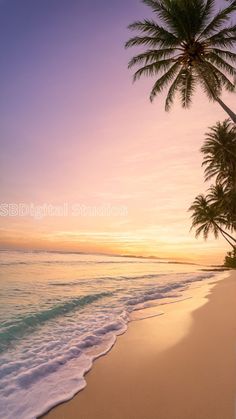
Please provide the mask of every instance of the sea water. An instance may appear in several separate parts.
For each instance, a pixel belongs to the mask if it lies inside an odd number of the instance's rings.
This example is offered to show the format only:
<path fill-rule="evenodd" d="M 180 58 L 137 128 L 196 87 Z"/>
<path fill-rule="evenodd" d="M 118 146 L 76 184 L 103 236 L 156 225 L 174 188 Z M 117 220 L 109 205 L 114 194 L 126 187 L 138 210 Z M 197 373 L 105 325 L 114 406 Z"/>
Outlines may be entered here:
<path fill-rule="evenodd" d="M 69 399 L 86 385 L 85 374 L 92 366 L 94 359 L 109 351 L 114 344 L 117 336 L 125 332 L 134 311 L 162 303 L 169 300 L 177 301 L 190 286 L 199 285 L 219 276 L 215 271 L 205 271 L 198 265 L 172 263 L 171 261 L 130 257 L 125 257 L 53 252 L 20 252 L 0 251 L 0 417 L 4 419 L 34 419 L 57 404 Z"/>

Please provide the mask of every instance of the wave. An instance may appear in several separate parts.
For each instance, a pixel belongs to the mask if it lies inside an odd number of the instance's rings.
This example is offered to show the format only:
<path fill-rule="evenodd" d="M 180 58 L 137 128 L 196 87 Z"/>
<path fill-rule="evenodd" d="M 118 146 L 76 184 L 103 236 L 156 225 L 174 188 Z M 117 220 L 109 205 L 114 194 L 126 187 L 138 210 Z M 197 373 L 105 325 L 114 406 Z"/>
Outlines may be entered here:
<path fill-rule="evenodd" d="M 142 308 L 141 305 L 145 308 L 145 303 L 150 302 L 168 297 L 169 298 L 175 298 L 179 297 L 179 294 L 174 294 L 173 291 L 176 290 L 178 291 L 186 289 L 186 287 L 192 283 L 201 281 L 209 279 L 215 276 L 214 272 L 208 274 L 202 274 L 194 275 L 180 282 L 176 282 L 168 283 L 164 285 L 160 285 L 149 290 L 137 296 L 129 298 L 125 298 L 126 303 L 129 308 L 129 311 L 133 311 L 135 306 L 137 310 L 138 309 Z"/>
<path fill-rule="evenodd" d="M 10 419 L 16 417 L 19 419 L 35 419 L 40 417 L 56 405 L 64 401 L 70 400 L 72 397 L 86 386 L 85 375 L 92 367 L 94 361 L 109 352 L 116 342 L 117 336 L 123 334 L 127 329 L 127 325 L 122 322 L 118 325 L 111 325 L 104 329 L 104 336 L 107 332 L 109 336 L 105 346 L 101 346 L 95 354 L 89 355 L 81 349 L 90 347 L 101 343 L 101 339 L 95 337 L 91 337 L 88 343 L 78 345 L 70 348 L 62 355 L 58 355 L 53 359 L 48 362 L 29 369 L 26 362 L 21 367 L 21 371 L 15 376 L 17 365 L 12 365 L 12 371 L 5 371 L 0 366 L 1 385 L 2 393 L 5 400 L 4 409 L 6 419 Z M 46 392 L 39 393 L 42 388 L 46 388 Z M 9 377 L 11 381 L 11 385 L 7 387 Z M 9 372 L 13 374 L 7 377 Z M 30 393 L 30 398 L 26 396 Z M 43 397 L 47 393 L 47 398 Z"/>
<path fill-rule="evenodd" d="M 83 284 L 87 284 L 89 280 L 89 282 L 93 281 L 97 283 L 105 281 L 111 281 L 118 282 L 130 280 L 149 279 L 157 279 L 160 277 L 164 277 L 168 275 L 169 274 L 165 274 L 161 273 L 163 274 L 150 274 L 146 275 L 142 274 L 143 275 L 127 276 L 106 276 L 90 278 L 85 278 L 75 279 L 71 281 L 66 281 L 62 282 L 58 281 L 49 282 L 48 285 L 51 286 L 56 286 L 56 287 L 60 286 L 64 287 L 65 286 L 72 287 L 70 286 L 75 286 Z"/>
<path fill-rule="evenodd" d="M 8 345 L 17 340 L 21 339 L 26 335 L 33 332 L 38 327 L 49 321 L 53 320 L 58 317 L 63 316 L 71 312 L 79 309 L 100 299 L 114 295 L 114 292 L 107 291 L 99 293 L 92 294 L 65 301 L 50 308 L 46 309 L 9 321 L 5 321 L 2 325 L 0 333 L 0 352 L 4 351 Z M 121 298 L 120 302 L 123 302 L 128 312 L 138 309 L 150 302 L 168 297 L 175 298 L 180 295 L 172 293 L 174 290 L 178 291 L 185 288 L 189 284 L 193 282 L 200 281 L 213 277 L 215 273 L 202 274 L 193 275 L 180 282 L 169 283 L 152 287 L 147 290 L 140 293 L 136 293 L 131 297 L 129 296 Z M 107 277 L 93 278 L 97 283 L 102 282 L 105 280 L 122 281 L 142 279 L 155 279 L 166 275 L 151 274 L 146 275 L 124 276 L 114 278 L 112 277 Z M 54 286 L 68 287 L 81 285 L 82 279 L 70 282 L 59 282 L 49 283 L 49 285 Z"/>
<path fill-rule="evenodd" d="M 20 318 L 20 320 L 16 319 L 17 323 L 13 321 L 9 322 L 6 322 L 2 324 L 3 331 L 0 332 L 0 352 L 4 350 L 10 343 L 21 338 L 34 329 L 51 320 L 69 313 L 75 310 L 77 310 L 102 298 L 110 296 L 114 293 L 110 292 L 101 292 L 103 293 L 92 294 L 85 296 L 76 298 L 54 306 L 51 308 L 34 313 L 28 315 Z"/>
<path fill-rule="evenodd" d="M 18 261 L 4 262 L 0 262 L 0 266 L 7 266 L 28 265 L 39 265 L 37 264 L 50 265 L 56 264 L 65 265 L 78 265 L 82 264 L 91 265 L 98 265 L 103 264 L 101 265 L 120 264 L 139 264 L 137 263 L 147 264 L 151 262 L 149 261 L 141 261 L 137 260 L 131 261 L 126 260 L 120 261 L 99 261 L 79 260 L 75 261 L 71 260 L 66 261 L 54 260 L 40 260 L 38 261 Z M 151 263 L 159 263 L 161 262 L 154 261 Z"/>
<path fill-rule="evenodd" d="M 162 273 L 160 274 L 147 274 L 124 276 L 116 276 L 114 277 L 110 276 L 106 276 L 90 278 L 84 278 L 76 279 L 68 281 L 57 281 L 49 282 L 48 285 L 54 287 L 71 287 L 81 285 L 93 281 L 97 283 L 105 281 L 112 281 L 116 282 L 127 281 L 133 281 L 142 279 L 146 280 L 162 278 L 166 277 L 170 275 L 170 273 Z M 211 271 L 207 271 L 212 273 L 206 274 L 202 274 L 196 275 L 196 274 L 189 279 L 185 281 L 181 281 L 181 283 L 189 283 L 209 278 L 214 275 Z M 174 275 L 178 276 L 182 275 L 185 273 L 179 273 Z M 178 286 L 179 282 L 175 285 Z"/>
<path fill-rule="evenodd" d="M 28 388 L 31 384 L 36 382 L 49 374 L 54 373 L 64 365 L 70 361 L 75 358 L 79 359 L 79 357 L 86 355 L 86 350 L 92 347 L 98 346 L 102 344 L 103 339 L 105 335 L 109 334 L 116 335 L 124 332 L 127 327 L 124 320 L 120 319 L 99 329 L 93 334 L 87 336 L 81 341 L 77 344 L 71 346 L 61 354 L 51 359 L 47 362 L 41 364 L 26 371 L 25 366 L 26 368 L 25 362 L 20 363 L 22 364 L 12 362 L 12 365 L 5 366 L 5 365 L 0 366 L 0 375 L 1 381 L 10 374 L 17 368 L 19 372 L 17 380 L 17 386 L 24 388 Z M 2 381 L 0 388 L 5 386 L 3 381 Z"/>
<path fill-rule="evenodd" d="M 180 297 L 183 291 L 192 283 L 217 276 L 214 272 L 207 273 L 189 273 L 182 278 L 180 274 L 175 274 L 171 282 L 168 278 L 163 284 L 154 280 L 161 275 L 155 274 L 117 277 L 117 281 L 141 278 L 148 278 L 147 282 L 144 281 L 142 289 L 136 285 L 130 289 L 126 289 L 126 295 L 120 293 L 115 283 L 113 292 L 101 292 L 66 301 L 49 309 L 21 318 L 17 326 L 23 322 L 27 332 L 45 322 L 70 312 L 105 297 L 114 296 L 115 298 L 108 299 L 108 304 L 101 303 L 101 312 L 92 313 L 92 320 L 96 318 L 95 322 L 90 324 L 91 318 L 86 316 L 86 325 L 81 336 L 78 332 L 78 318 L 74 316 L 74 324 L 69 326 L 68 331 L 59 323 L 59 333 L 54 334 L 53 341 L 51 335 L 43 335 L 42 346 L 40 341 L 38 346 L 31 347 L 31 341 L 24 346 L 29 352 L 20 350 L 22 356 L 18 359 L 10 353 L 0 365 L 0 388 L 4 401 L 2 413 L 4 418 L 9 419 L 15 417 L 19 419 L 30 419 L 38 417 L 56 405 L 73 397 L 75 393 L 84 388 L 86 384 L 85 375 L 91 368 L 94 360 L 108 352 L 115 343 L 117 336 L 125 332 L 130 318 L 130 313 L 146 306 L 161 298 L 172 297 Z M 162 310 L 157 314 L 142 313 L 138 320 L 142 320 L 163 314 Z M 29 358 L 33 353 L 33 361 Z M 97 290 L 101 289 L 99 283 Z"/>

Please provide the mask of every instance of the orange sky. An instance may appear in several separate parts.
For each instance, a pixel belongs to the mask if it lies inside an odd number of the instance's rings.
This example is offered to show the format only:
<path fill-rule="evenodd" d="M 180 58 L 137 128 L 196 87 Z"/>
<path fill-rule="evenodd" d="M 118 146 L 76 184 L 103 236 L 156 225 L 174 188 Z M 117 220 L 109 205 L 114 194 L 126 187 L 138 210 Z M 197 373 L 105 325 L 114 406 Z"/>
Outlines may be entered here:
<path fill-rule="evenodd" d="M 92 129 L 89 141 L 96 141 L 96 149 L 91 149 L 86 155 L 82 167 L 76 165 L 77 152 L 75 140 L 72 148 L 60 150 L 62 162 L 65 157 L 69 167 L 61 167 L 60 162 L 56 168 L 56 177 L 43 174 L 35 188 L 29 179 L 28 189 L 25 193 L 25 200 L 21 199 L 21 190 L 16 189 L 7 202 L 32 202 L 36 205 L 48 204 L 61 205 L 66 201 L 70 205 L 79 204 L 91 207 L 101 207 L 107 204 L 127 207 L 128 214 L 124 216 L 85 216 L 45 217 L 39 220 L 32 217 L 2 217 L 2 247 L 38 248 L 137 254 L 150 255 L 208 262 L 220 262 L 228 246 L 222 241 L 209 240 L 207 243 L 202 240 L 195 240 L 193 233 L 189 233 L 190 223 L 187 210 L 195 196 L 206 189 L 202 176 L 200 148 L 206 128 L 217 120 L 221 120 L 225 117 L 218 105 L 209 103 L 204 97 L 198 97 L 191 111 L 183 111 L 177 104 L 170 114 L 163 113 L 163 99 L 152 105 L 149 104 L 141 87 L 137 85 L 135 89 L 131 88 L 125 106 L 121 102 L 116 109 L 106 113 L 106 121 L 96 121 L 96 130 Z M 233 103 L 232 97 L 226 99 L 229 104 Z M 74 136 L 76 139 L 76 126 Z"/>
<path fill-rule="evenodd" d="M 188 209 L 195 196 L 205 190 L 199 150 L 208 126 L 227 117 L 217 104 L 210 103 L 202 93 L 197 93 L 190 111 L 183 111 L 177 102 L 170 113 L 164 113 L 164 96 L 160 97 L 151 106 L 148 97 L 152 81 L 144 80 L 133 85 L 127 66 L 128 59 L 134 51 L 124 51 L 123 45 L 129 34 L 125 29 L 130 20 L 144 16 L 145 7 L 132 0 L 130 8 L 117 15 L 116 9 L 108 11 L 117 18 L 110 24 L 95 27 L 96 35 L 84 44 L 87 29 L 78 25 L 77 17 L 83 22 L 83 14 L 77 16 L 72 9 L 61 26 L 62 15 L 57 10 L 45 19 L 33 21 L 30 40 L 28 32 L 23 32 L 25 16 L 19 14 L 14 27 L 18 25 L 22 33 L 9 44 L 6 58 L 11 64 L 11 71 L 5 69 L 4 89 L 2 94 L 6 99 L 1 118 L 4 143 L 1 158 L 1 187 L 2 203 L 48 204 L 59 205 L 66 203 L 70 206 L 77 203 L 89 207 L 109 205 L 126 207 L 128 212 L 125 216 L 85 216 L 45 217 L 39 220 L 32 217 L 1 217 L 1 248 L 31 248 L 56 250 L 138 254 L 215 263 L 222 262 L 224 254 L 229 249 L 226 242 L 212 239 L 207 242 L 195 239 L 193 233 L 189 233 L 190 223 Z M 225 94 L 223 98 L 229 106 L 235 107 L 235 97 Z M 6 23 L 9 11 L 5 2 Z M 14 55 L 17 46 L 18 56 Z"/>

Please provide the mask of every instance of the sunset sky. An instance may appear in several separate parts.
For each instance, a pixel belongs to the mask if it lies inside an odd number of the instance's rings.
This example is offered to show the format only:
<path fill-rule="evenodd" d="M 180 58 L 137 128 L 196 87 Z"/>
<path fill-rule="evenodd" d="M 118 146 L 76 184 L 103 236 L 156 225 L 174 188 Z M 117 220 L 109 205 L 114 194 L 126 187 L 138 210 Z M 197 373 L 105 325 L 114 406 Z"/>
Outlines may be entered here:
<path fill-rule="evenodd" d="M 204 183 L 199 150 L 208 127 L 227 117 L 217 104 L 209 103 L 203 93 L 197 92 L 191 110 L 183 111 L 177 102 L 169 114 L 164 111 L 164 94 L 151 105 L 148 98 L 152 81 L 145 79 L 132 85 L 132 73 L 127 68 L 128 59 L 138 50 L 124 50 L 124 43 L 131 36 L 126 26 L 133 21 L 150 15 L 150 10 L 138 0 L 101 1 L 75 0 L 0 0 L 1 85 L 0 102 L 1 149 L 1 203 L 49 204 L 58 206 L 66 203 L 70 206 L 77 204 L 91 207 L 108 205 L 127 208 L 128 214 L 115 216 L 84 216 L 45 217 L 39 220 L 32 217 L 1 217 L 1 248 L 41 249 L 147 255 L 212 263 L 221 262 L 226 251 L 230 249 L 224 241 L 195 239 L 194 232 L 189 233 L 190 225 L 188 208 L 196 195 L 202 192 L 209 186 Z M 224 94 L 223 100 L 235 110 L 235 96 Z"/>

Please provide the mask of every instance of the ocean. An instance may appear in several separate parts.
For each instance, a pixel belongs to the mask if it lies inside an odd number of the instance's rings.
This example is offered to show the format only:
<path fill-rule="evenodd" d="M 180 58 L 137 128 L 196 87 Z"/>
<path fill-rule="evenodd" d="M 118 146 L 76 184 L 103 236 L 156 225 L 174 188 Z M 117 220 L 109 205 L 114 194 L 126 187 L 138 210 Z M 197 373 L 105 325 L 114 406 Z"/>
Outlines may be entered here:
<path fill-rule="evenodd" d="M 141 309 L 160 306 L 163 313 L 165 302 L 175 301 L 186 298 L 186 290 L 191 299 L 191 289 L 219 278 L 220 274 L 214 271 L 204 270 L 202 266 L 174 263 L 165 260 L 55 252 L 24 252 L 0 251 L 0 370 L 0 418 L 5 419 L 33 419 L 44 413 L 57 404 L 69 399 L 86 385 L 85 373 L 91 369 L 94 360 L 109 351 L 115 343 L 117 336 L 125 332 L 135 313 L 142 313 Z M 142 319 L 141 314 L 134 319 Z"/>

